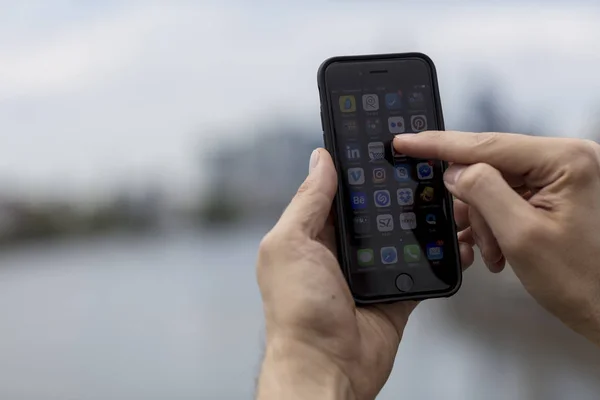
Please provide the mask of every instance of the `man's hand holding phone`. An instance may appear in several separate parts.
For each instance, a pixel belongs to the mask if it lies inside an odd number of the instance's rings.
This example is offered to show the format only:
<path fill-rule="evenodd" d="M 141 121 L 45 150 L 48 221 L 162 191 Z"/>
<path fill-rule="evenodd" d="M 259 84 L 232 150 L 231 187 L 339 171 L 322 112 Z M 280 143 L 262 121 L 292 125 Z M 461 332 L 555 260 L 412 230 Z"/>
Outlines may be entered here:
<path fill-rule="evenodd" d="M 427 132 L 416 135 L 404 135 L 394 140 L 396 150 L 417 157 L 441 158 L 454 163 L 445 174 L 446 187 L 461 200 L 455 205 L 457 222 L 463 229 L 459 234 L 461 257 L 465 265 L 474 261 L 469 243 L 477 242 L 490 269 L 499 271 L 506 258 L 530 294 L 543 306 L 574 330 L 600 346 L 600 243 L 600 206 L 596 201 L 600 196 L 600 150 L 597 144 L 584 140 L 541 138 L 509 134 L 484 134 L 449 132 Z M 320 149 L 316 165 L 283 216 L 262 243 L 258 263 L 258 278 L 264 302 L 267 331 L 267 348 L 259 385 L 259 398 L 344 398 L 373 399 L 389 376 L 403 329 L 416 302 L 403 302 L 356 308 L 335 256 L 333 226 L 329 217 L 336 186 L 336 177 L 330 155 Z"/>
<path fill-rule="evenodd" d="M 420 134 L 398 136 L 394 142 L 395 149 L 415 157 L 432 157 L 455 163 L 445 173 L 445 183 L 448 190 L 464 203 L 457 205 L 457 223 L 463 230 L 458 236 L 463 240 L 476 242 L 488 267 L 495 272 L 501 270 L 506 259 L 526 289 L 544 308 L 561 319 L 564 323 L 600 346 L 600 184 L 600 146 L 592 141 L 576 139 L 545 138 L 499 133 L 425 132 Z"/>
<path fill-rule="evenodd" d="M 473 247 L 476 243 L 489 270 L 499 273 L 508 261 L 525 288 L 540 304 L 574 330 L 600 346 L 600 146 L 590 141 L 493 133 L 429 132 L 407 135 L 407 119 L 413 132 L 444 127 L 434 67 L 426 55 L 412 54 L 340 57 L 327 60 L 320 69 L 319 78 L 325 145 L 335 158 L 321 148 L 312 153 L 309 175 L 275 227 L 265 236 L 259 251 L 257 274 L 264 305 L 267 334 L 266 352 L 258 388 L 259 399 L 375 399 L 390 374 L 400 340 L 409 317 L 417 303 L 410 300 L 453 295 L 460 285 L 459 255 L 463 269 L 474 261 Z M 354 303 L 369 304 L 388 300 L 406 301 L 357 307 Z M 332 206 L 336 195 L 337 222 L 334 226 Z M 394 231 L 393 218 L 398 211 L 400 229 Z M 397 255 L 400 242 L 404 251 L 403 263 Z M 381 117 L 387 118 L 388 130 L 382 131 Z M 377 221 L 377 232 L 370 230 L 371 219 Z M 397 193 L 397 204 L 392 204 L 391 193 Z M 375 262 L 375 249 L 380 249 L 380 260 Z M 428 262 L 419 258 L 425 248 Z M 386 181 L 386 170 L 396 179 Z M 417 187 L 421 204 L 414 201 Z M 384 149 L 392 142 L 391 155 Z M 356 103 L 360 93 L 363 107 Z M 372 174 L 372 179 L 366 180 L 366 171 Z M 406 287 L 400 278 L 408 276 Z M 457 236 L 453 216 L 459 231 Z"/>
<path fill-rule="evenodd" d="M 258 389 L 258 399 L 315 399 L 340 398 L 373 399 L 382 388 L 391 371 L 400 339 L 409 316 L 417 303 L 410 301 L 357 308 L 336 256 L 335 233 L 331 212 L 333 200 L 337 189 L 337 175 L 330 155 L 325 149 L 317 149 L 311 158 L 311 172 L 275 226 L 264 238 L 260 247 L 257 268 L 258 281 L 262 294 L 266 323 L 266 351 Z M 473 249 L 467 243 L 460 243 L 463 268 L 473 263 Z"/>

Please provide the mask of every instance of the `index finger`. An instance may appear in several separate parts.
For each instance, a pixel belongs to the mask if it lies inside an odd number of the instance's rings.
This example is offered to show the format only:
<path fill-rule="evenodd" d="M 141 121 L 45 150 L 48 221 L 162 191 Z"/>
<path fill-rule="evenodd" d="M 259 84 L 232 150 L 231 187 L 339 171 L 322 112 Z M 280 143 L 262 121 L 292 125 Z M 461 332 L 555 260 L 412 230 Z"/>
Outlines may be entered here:
<path fill-rule="evenodd" d="M 557 158 L 561 153 L 563 139 L 542 137 L 535 137 L 526 135 L 506 133 L 475 133 L 452 131 L 430 131 L 417 134 L 404 134 L 396 136 L 394 140 L 394 147 L 400 153 L 419 158 L 437 159 L 467 165 L 479 163 L 486 163 L 505 173 L 520 175 L 528 178 L 529 183 L 544 185 L 548 182 L 539 182 L 549 178 L 546 169 L 556 165 Z"/>

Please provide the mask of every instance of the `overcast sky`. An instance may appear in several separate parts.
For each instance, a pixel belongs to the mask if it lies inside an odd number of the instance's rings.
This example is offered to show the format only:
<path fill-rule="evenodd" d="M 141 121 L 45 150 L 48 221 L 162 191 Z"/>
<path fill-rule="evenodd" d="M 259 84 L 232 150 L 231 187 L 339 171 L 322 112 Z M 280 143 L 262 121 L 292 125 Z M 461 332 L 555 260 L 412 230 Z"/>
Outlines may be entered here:
<path fill-rule="evenodd" d="M 543 124 L 564 135 L 579 134 L 600 104 L 600 9 L 583 2 L 505 2 L 491 7 L 470 2 L 420 2 L 418 6 L 395 3 L 303 1 L 303 6 L 257 2 L 45 1 L 0 1 L 0 181 L 12 190 L 44 192 L 48 190 L 94 193 L 119 182 L 130 184 L 143 182 L 149 176 L 169 183 L 174 190 L 185 190 L 199 182 L 201 151 L 210 151 L 219 142 L 246 140 L 257 124 L 266 124 L 275 114 L 289 121 L 290 126 L 303 122 L 315 127 L 318 116 L 316 69 L 325 57 L 353 53 L 421 51 L 430 55 L 437 65 L 448 126 L 461 119 L 467 96 L 481 85 L 478 75 L 496 77 L 515 112 L 527 116 L 534 112 L 547 117 Z"/>

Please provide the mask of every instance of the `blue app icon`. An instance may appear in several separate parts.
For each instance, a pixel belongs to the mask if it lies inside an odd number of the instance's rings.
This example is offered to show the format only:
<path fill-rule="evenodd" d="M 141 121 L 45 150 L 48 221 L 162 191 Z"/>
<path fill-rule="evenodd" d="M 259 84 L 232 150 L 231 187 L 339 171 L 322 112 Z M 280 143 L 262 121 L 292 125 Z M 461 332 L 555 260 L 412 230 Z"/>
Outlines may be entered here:
<path fill-rule="evenodd" d="M 366 193 L 362 192 L 352 192 L 351 195 L 351 199 L 352 209 L 356 210 L 361 209 L 365 209 L 367 205 Z"/>
<path fill-rule="evenodd" d="M 395 179 L 400 182 L 405 182 L 410 181 L 410 165 L 408 164 L 399 164 L 394 167 L 394 171 Z"/>
<path fill-rule="evenodd" d="M 436 225 L 437 223 L 437 218 L 435 214 L 427 214 L 426 217 L 426 223 L 429 225 Z"/>
<path fill-rule="evenodd" d="M 380 252 L 381 254 L 381 260 L 384 265 L 394 264 L 398 262 L 398 256 L 397 249 L 394 247 L 383 247 Z"/>
<path fill-rule="evenodd" d="M 394 93 L 387 93 L 385 96 L 385 102 L 387 109 L 392 110 L 397 110 L 402 108 L 402 101 L 401 92 L 398 92 Z"/>
<path fill-rule="evenodd" d="M 389 207 L 391 204 L 391 199 L 390 194 L 388 190 L 379 190 L 374 192 L 374 201 L 376 206 L 380 208 L 385 207 Z"/>
<path fill-rule="evenodd" d="M 427 258 L 430 260 L 441 260 L 443 257 L 443 243 L 439 242 L 435 242 L 427 244 L 426 248 Z"/>
<path fill-rule="evenodd" d="M 428 163 L 419 163 L 417 166 L 417 172 L 418 178 L 424 180 L 433 178 L 433 167 Z"/>

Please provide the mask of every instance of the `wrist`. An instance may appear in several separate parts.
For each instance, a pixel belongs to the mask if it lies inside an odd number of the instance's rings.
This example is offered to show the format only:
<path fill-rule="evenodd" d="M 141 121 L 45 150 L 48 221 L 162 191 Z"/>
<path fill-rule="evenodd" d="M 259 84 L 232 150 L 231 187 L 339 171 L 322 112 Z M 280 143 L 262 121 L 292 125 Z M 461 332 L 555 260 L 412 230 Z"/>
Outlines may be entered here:
<path fill-rule="evenodd" d="M 265 355 L 258 383 L 257 399 L 262 400 L 278 399 L 282 398 L 289 399 L 314 399 L 349 400 L 355 398 L 352 389 L 350 381 L 337 364 L 321 352 L 313 347 L 304 343 L 284 338 L 272 338 L 267 344 Z"/>

